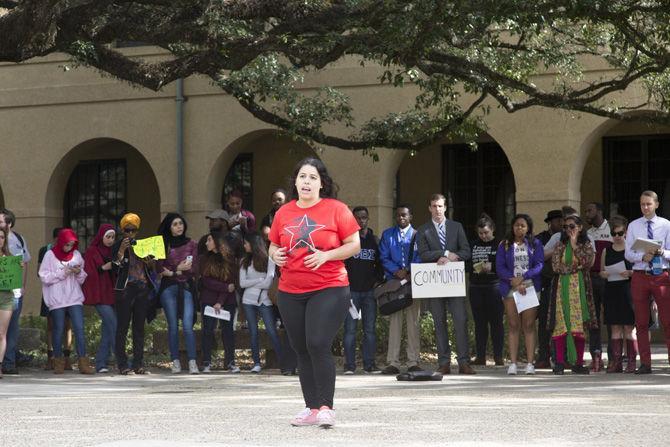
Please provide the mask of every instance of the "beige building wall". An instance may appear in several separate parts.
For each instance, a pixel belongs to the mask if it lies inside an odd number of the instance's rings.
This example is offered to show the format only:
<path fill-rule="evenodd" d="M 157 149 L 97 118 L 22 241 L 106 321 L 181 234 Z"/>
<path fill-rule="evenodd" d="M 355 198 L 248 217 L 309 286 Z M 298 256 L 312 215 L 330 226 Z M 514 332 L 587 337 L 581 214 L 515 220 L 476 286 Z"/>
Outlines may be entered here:
<path fill-rule="evenodd" d="M 0 63 L 0 152 L 4 160 L 0 167 L 0 200 L 17 214 L 17 230 L 26 237 L 33 255 L 49 239 L 52 227 L 62 224 L 64 194 L 69 176 L 79 161 L 100 158 L 126 158 L 128 165 L 128 207 L 144 217 L 143 229 L 145 237 L 155 230 L 162 215 L 177 208 L 176 104 L 174 84 L 157 93 L 133 87 L 84 68 L 63 70 L 68 61 L 58 54 L 18 65 Z M 183 82 L 187 100 L 184 106 L 184 207 L 191 237 L 197 237 L 207 230 L 206 211 L 220 207 L 224 178 L 238 153 L 254 153 L 254 212 L 259 220 L 268 212 L 270 190 L 284 184 L 295 162 L 314 151 L 303 144 L 297 144 L 252 117 L 234 101 L 204 79 L 195 76 Z M 639 127 L 616 127 L 614 122 L 601 118 L 539 108 L 510 115 L 494 107 L 488 119 L 488 136 L 502 146 L 515 175 L 517 211 L 529 213 L 540 223 L 547 210 L 569 203 L 579 208 L 583 200 L 602 200 L 601 138 L 612 132 L 650 133 Z M 340 187 L 339 197 L 351 206 L 364 205 L 370 209 L 370 225 L 378 234 L 393 223 L 393 207 L 396 201 L 413 205 L 416 225 L 428 220 L 426 200 L 431 193 L 443 190 L 441 142 L 411 155 L 402 151 L 379 149 L 379 162 L 361 153 L 326 147 L 316 151 Z M 356 60 L 345 60 L 324 72 L 308 74 L 304 88 L 307 93 L 324 84 L 336 86 L 350 96 L 359 119 L 384 111 L 402 111 L 412 106 L 413 90 L 379 85 L 380 68 L 360 66 Z M 38 312 L 40 293 L 35 262 L 31 262 L 25 312 Z M 152 58 L 161 56 L 153 48 L 125 48 L 126 53 Z M 333 131 L 343 136 L 348 130 L 334 127 Z M 629 98 L 638 98 L 640 92 L 632 91 Z M 401 189 L 396 193 L 396 175 Z"/>

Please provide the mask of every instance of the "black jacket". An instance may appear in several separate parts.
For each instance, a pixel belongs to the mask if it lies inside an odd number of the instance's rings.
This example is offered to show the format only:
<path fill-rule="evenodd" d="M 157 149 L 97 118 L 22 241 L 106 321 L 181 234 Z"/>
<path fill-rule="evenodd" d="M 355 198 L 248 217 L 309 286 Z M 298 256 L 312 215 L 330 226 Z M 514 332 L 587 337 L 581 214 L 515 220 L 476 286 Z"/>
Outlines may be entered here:
<path fill-rule="evenodd" d="M 112 266 L 113 270 L 117 277 L 114 287 L 115 290 L 125 290 L 128 282 L 129 270 L 129 258 L 130 254 L 129 251 L 133 247 L 130 247 L 125 251 L 123 259 L 119 262 L 117 256 L 122 240 L 118 240 L 112 247 L 112 257 L 113 261 Z M 144 269 L 148 284 L 146 284 L 156 292 L 157 288 L 155 281 L 155 271 L 154 273 L 145 262 Z"/>
<path fill-rule="evenodd" d="M 471 257 L 471 252 L 469 244 L 462 225 L 458 222 L 447 219 L 445 220 L 446 240 L 446 248 L 442 250 L 437 232 L 431 219 L 425 224 L 418 228 L 417 233 L 417 245 L 420 258 L 423 263 L 435 263 L 439 258 L 444 256 L 445 249 L 458 255 L 462 261 L 468 261 Z"/>

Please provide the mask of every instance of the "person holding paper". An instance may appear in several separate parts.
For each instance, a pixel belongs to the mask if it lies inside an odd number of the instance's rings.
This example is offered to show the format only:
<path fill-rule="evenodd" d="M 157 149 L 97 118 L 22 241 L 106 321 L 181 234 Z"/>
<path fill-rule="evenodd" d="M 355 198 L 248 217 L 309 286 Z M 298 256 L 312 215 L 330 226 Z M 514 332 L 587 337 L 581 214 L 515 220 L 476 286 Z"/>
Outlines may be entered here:
<path fill-rule="evenodd" d="M 476 224 L 477 236 L 470 244 L 472 255 L 470 266 L 470 301 L 475 327 L 476 357 L 471 364 L 478 365 L 486 365 L 486 350 L 489 334 L 489 326 L 493 350 L 494 363 L 499 366 L 503 365 L 503 358 L 504 330 L 503 319 L 504 307 L 498 292 L 499 282 L 496 272 L 496 257 L 499 240 L 495 238 L 495 223 L 486 213 L 482 213 Z"/>
<path fill-rule="evenodd" d="M 110 352 L 115 352 L 115 337 L 117 325 L 117 320 L 114 308 L 115 303 L 113 287 L 114 281 L 111 258 L 112 254 L 111 247 L 115 244 L 116 232 L 113 226 L 109 224 L 102 224 L 86 252 L 84 258 L 84 270 L 88 274 L 82 288 L 85 298 L 84 304 L 94 306 L 101 319 L 101 338 L 95 361 L 97 373 L 109 373 L 107 363 Z"/>
<path fill-rule="evenodd" d="M 549 305 L 548 327 L 551 329 L 556 353 L 554 374 L 563 375 L 564 369 L 566 347 L 569 361 L 573 366 L 572 371 L 577 374 L 589 374 L 589 368 L 583 366 L 583 359 L 585 344 L 585 331 L 598 327 L 595 310 L 591 281 L 589 272 L 595 259 L 594 247 L 587 235 L 579 216 L 572 215 L 565 218 L 561 238 L 552 255 L 552 266 L 556 276 L 553 283 L 553 295 Z"/>
<path fill-rule="evenodd" d="M 6 350 L 7 342 L 7 332 L 11 318 L 14 305 L 14 293 L 10 290 L 0 290 L 0 359 L 3 358 Z M 8 234 L 6 229 L 0 227 L 0 257 L 11 256 L 8 249 Z M 0 368 L 0 378 L 2 378 L 2 372 Z"/>
<path fill-rule="evenodd" d="M 18 348 L 17 349 L 20 330 L 20 320 L 23 303 L 23 296 L 25 291 L 28 278 L 27 273 L 27 265 L 31 259 L 26 238 L 15 231 L 16 221 L 16 217 L 12 211 L 5 208 L 0 208 L 0 229 L 6 230 L 8 237 L 7 241 L 9 253 L 14 256 L 21 256 L 23 260 L 23 274 L 22 287 L 13 290 L 14 298 L 14 306 L 7 334 L 7 346 L 4 357 L 2 360 L 2 372 L 6 375 L 13 375 L 18 374 L 17 364 L 17 360 L 21 358 Z"/>
<path fill-rule="evenodd" d="M 133 244 L 140 228 L 141 220 L 136 213 L 126 213 L 120 221 L 122 236 L 112 247 L 113 269 L 116 279 L 114 288 L 115 292 L 115 307 L 117 318 L 117 329 L 115 339 L 115 344 L 117 367 L 121 375 L 128 375 L 131 371 L 137 374 L 146 374 L 147 370 L 143 366 L 144 345 L 145 337 L 145 321 L 149 312 L 150 298 L 155 293 L 156 289 L 153 279 L 154 275 L 155 263 L 150 259 L 138 257 L 134 252 Z M 132 320 L 132 327 L 133 364 L 131 369 L 128 364 L 126 349 L 127 333 Z"/>
<path fill-rule="evenodd" d="M 533 236 L 533 222 L 530 216 L 526 214 L 517 214 L 512 220 L 511 225 L 512 229 L 505 240 L 499 244 L 496 256 L 496 272 L 500 280 L 499 285 L 499 291 L 503 300 L 508 323 L 508 338 L 510 357 L 511 362 L 507 374 L 516 375 L 518 371 L 517 365 L 520 331 L 523 330 L 527 356 L 527 362 L 524 374 L 531 375 L 535 374 L 534 362 L 536 333 L 535 324 L 539 299 L 536 306 L 519 312 L 515 300 L 514 294 L 527 295 L 530 290 L 537 294 L 541 289 L 541 275 L 544 262 L 544 250 L 540 241 Z"/>
<path fill-rule="evenodd" d="M 237 305 L 235 292 L 238 272 L 237 263 L 232 250 L 223 233 L 213 232 L 207 236 L 206 241 L 207 252 L 201 257 L 199 287 L 199 300 L 201 305 L 202 321 L 202 339 L 203 373 L 211 373 L 211 354 L 214 337 L 214 332 L 219 321 L 221 321 L 221 333 L 224 350 L 224 365 L 233 373 L 239 373 L 240 369 L 235 364 L 234 316 Z M 223 311 L 229 312 L 231 318 L 227 320 L 221 320 L 204 314 L 207 306 L 212 306 L 217 314 Z"/>
<path fill-rule="evenodd" d="M 670 279 L 668 271 L 670 256 L 670 221 L 655 214 L 659 204 L 658 195 L 652 191 L 644 191 L 640 198 L 640 206 L 643 216 L 630 223 L 626 237 L 625 259 L 633 263 L 633 276 L 631 282 L 631 291 L 634 309 L 641 366 L 636 370 L 636 374 L 648 374 L 652 373 L 651 364 L 651 355 L 649 338 L 650 294 L 654 299 L 658 308 L 659 316 L 664 332 L 670 360 Z M 652 245 L 644 252 L 633 249 L 634 245 L 639 238 L 661 242 L 660 248 Z"/>
<path fill-rule="evenodd" d="M 429 202 L 429 210 L 431 214 L 431 220 L 417 229 L 416 242 L 421 261 L 425 263 L 436 263 L 440 265 L 456 261 L 468 261 L 471 255 L 470 246 L 461 223 L 445 218 L 446 198 L 440 193 L 431 195 Z M 448 308 L 451 314 L 455 328 L 455 333 L 459 374 L 476 374 L 469 364 L 470 359 L 466 304 L 465 296 L 460 297 L 428 298 L 429 308 L 434 320 L 438 354 L 439 373 L 449 374 L 451 363 L 451 350 L 449 340 L 448 322 L 446 313 Z"/>
<path fill-rule="evenodd" d="M 301 387 L 306 407 L 290 423 L 295 426 L 317 425 L 326 428 L 335 425 L 335 414 L 333 407 L 336 373 L 335 363 L 332 354 L 332 343 L 346 316 L 350 305 L 350 292 L 347 272 L 343 261 L 360 251 L 359 227 L 353 214 L 345 204 L 335 199 L 337 188 L 322 161 L 317 158 L 305 158 L 297 164 L 291 176 L 293 200 L 281 207 L 275 215 L 269 236 L 270 241 L 269 258 L 282 269 L 278 289 L 278 305 L 291 345 L 297 354 Z"/>
<path fill-rule="evenodd" d="M 195 285 L 195 278 L 197 271 L 197 243 L 186 236 L 187 224 L 182 215 L 175 213 L 168 213 L 159 226 L 158 233 L 162 235 L 165 246 L 166 259 L 157 261 L 157 269 L 161 278 L 159 293 L 160 303 L 164 311 L 168 326 L 168 341 L 172 363 L 172 373 L 176 374 L 182 372 L 179 349 L 179 319 L 181 319 L 188 360 L 189 374 L 198 374 L 199 370 L 196 361 L 196 351 L 195 334 L 193 330 L 196 312 Z"/>
<path fill-rule="evenodd" d="M 635 317 L 632 306 L 632 300 L 630 288 L 630 279 L 633 275 L 632 264 L 625 259 L 625 239 L 627 220 L 621 216 L 613 216 L 610 221 L 613 244 L 602 251 L 600 275 L 606 282 L 604 298 L 604 311 L 605 323 L 611 327 L 611 337 L 609 342 L 611 346 L 612 358 L 606 373 L 624 373 L 622 365 L 623 344 L 624 336 L 626 340 L 628 361 L 625 373 L 636 372 L 637 342 L 634 332 Z"/>
<path fill-rule="evenodd" d="M 349 375 L 354 373 L 356 366 L 356 339 L 358 318 L 359 314 L 363 330 L 362 353 L 364 372 L 372 374 L 382 373 L 380 369 L 375 365 L 377 304 L 374 294 L 374 286 L 381 282 L 383 275 L 379 252 L 379 242 L 372 229 L 368 227 L 369 217 L 368 209 L 363 206 L 356 206 L 352 211 L 360 227 L 361 252 L 344 261 L 350 281 L 351 296 L 355 318 L 350 313 L 345 319 L 343 340 L 345 361 L 344 368 L 344 373 Z"/>
<path fill-rule="evenodd" d="M 86 346 L 83 309 L 84 296 L 81 287 L 87 275 L 84 269 L 84 260 L 77 248 L 79 243 L 76 234 L 72 229 L 65 228 L 60 231 L 57 241 L 50 251 L 46 253 L 39 270 L 44 300 L 50 311 L 53 321 L 54 374 L 60 374 L 64 372 L 65 362 L 62 350 L 62 338 L 66 312 L 69 314 L 76 343 L 79 370 L 80 374 L 94 374 L 94 370 L 90 365 L 89 360 L 86 356 Z"/>
<path fill-rule="evenodd" d="M 268 295 L 268 291 L 272 284 L 275 272 L 275 264 L 268 257 L 265 241 L 258 233 L 246 233 L 244 237 L 245 256 L 242 260 L 239 272 L 239 285 L 244 291 L 242 298 L 242 304 L 244 309 L 250 335 L 251 348 L 254 365 L 251 370 L 252 373 L 261 373 L 261 368 L 258 335 L 258 314 L 263 320 L 266 331 L 281 362 L 282 348 L 276 328 L 276 322 L 272 303 Z"/>

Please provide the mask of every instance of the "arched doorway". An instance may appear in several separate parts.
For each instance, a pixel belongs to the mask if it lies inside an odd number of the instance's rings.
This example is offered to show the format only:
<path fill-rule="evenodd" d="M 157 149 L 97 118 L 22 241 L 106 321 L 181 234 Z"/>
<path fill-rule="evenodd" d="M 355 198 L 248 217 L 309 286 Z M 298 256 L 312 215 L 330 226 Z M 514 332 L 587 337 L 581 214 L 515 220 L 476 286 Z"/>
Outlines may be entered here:
<path fill-rule="evenodd" d="M 244 198 L 243 207 L 253 212 L 259 222 L 270 208 L 270 197 L 273 190 L 277 188 L 288 189 L 288 181 L 292 170 L 297 162 L 306 157 L 315 155 L 314 151 L 306 144 L 297 142 L 275 130 L 259 130 L 239 138 L 229 145 L 222 153 L 210 174 L 209 189 L 210 197 L 215 196 L 215 200 L 209 199 L 217 205 L 225 208 L 225 201 L 227 194 L 234 190 L 240 190 Z"/>
<path fill-rule="evenodd" d="M 447 198 L 447 217 L 462 223 L 469 238 L 473 237 L 475 224 L 481 213 L 485 212 L 491 216 L 497 225 L 499 235 L 504 234 L 516 210 L 514 173 L 503 149 L 494 139 L 487 135 L 482 137 L 474 148 L 466 144 L 450 143 L 438 144 L 422 150 L 405 158 L 401 164 L 396 179 L 396 204 L 408 204 L 414 208 L 414 225 L 419 225 L 428 221 L 428 199 L 432 193 L 443 192 Z"/>
<path fill-rule="evenodd" d="M 581 190 L 582 204 L 593 202 L 603 203 L 606 217 L 619 214 L 631 219 L 640 216 L 639 197 L 641 192 L 649 189 L 658 193 L 661 201 L 658 214 L 664 216 L 670 213 L 670 178 L 667 173 L 670 172 L 670 127 L 652 126 L 640 123 L 608 121 L 595 130 L 587 142 L 585 149 L 588 153 L 581 177 Z"/>
<path fill-rule="evenodd" d="M 151 166 L 138 150 L 132 146 L 119 140 L 107 138 L 100 138 L 87 141 L 76 146 L 59 163 L 52 176 L 47 193 L 47 209 L 51 208 L 52 226 L 68 226 L 76 231 L 80 239 L 80 249 L 85 249 L 102 222 L 117 225 L 121 216 L 128 211 L 136 212 L 142 219 L 141 235 L 153 234 L 160 221 L 160 194 L 158 184 Z"/>

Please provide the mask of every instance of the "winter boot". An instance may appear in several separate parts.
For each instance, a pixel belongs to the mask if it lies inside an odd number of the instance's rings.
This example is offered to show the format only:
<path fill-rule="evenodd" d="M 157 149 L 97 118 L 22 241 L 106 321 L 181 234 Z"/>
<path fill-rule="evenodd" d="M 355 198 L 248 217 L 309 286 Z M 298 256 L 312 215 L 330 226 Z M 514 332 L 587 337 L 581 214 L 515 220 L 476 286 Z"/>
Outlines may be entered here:
<path fill-rule="evenodd" d="M 612 339 L 610 340 L 612 356 L 611 362 L 608 362 L 608 366 L 607 373 L 622 373 L 623 371 L 622 363 L 623 343 L 623 339 Z"/>
<path fill-rule="evenodd" d="M 55 357 L 53 358 L 54 370 L 53 368 L 54 374 L 64 374 L 65 360 L 63 357 Z"/>
<path fill-rule="evenodd" d="M 89 359 L 85 357 L 80 357 L 78 360 L 78 368 L 80 373 L 89 375 L 95 373 L 95 371 L 90 365 Z"/>
<path fill-rule="evenodd" d="M 637 355 L 638 351 L 637 340 L 626 340 L 627 348 L 627 353 L 628 363 L 626 368 L 624 372 L 627 373 L 633 373 L 636 371 L 636 367 Z"/>

